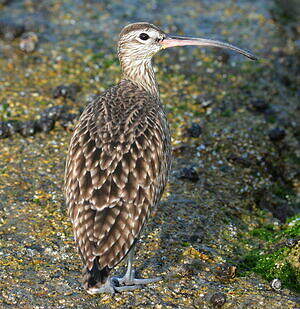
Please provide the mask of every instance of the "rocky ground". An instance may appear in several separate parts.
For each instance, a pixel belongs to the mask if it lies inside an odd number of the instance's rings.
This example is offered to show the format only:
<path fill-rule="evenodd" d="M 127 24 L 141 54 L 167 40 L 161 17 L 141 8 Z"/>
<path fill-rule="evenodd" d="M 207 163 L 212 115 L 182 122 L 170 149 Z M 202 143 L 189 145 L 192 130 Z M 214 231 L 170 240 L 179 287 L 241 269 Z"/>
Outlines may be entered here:
<path fill-rule="evenodd" d="M 152 1 L 146 4 L 140 1 L 69 1 L 0 1 L 0 226 L 0 308 L 7 308 L 225 308 L 299 308 L 300 274 L 300 229 L 299 216 L 300 194 L 299 167 L 300 163 L 299 50 L 299 26 L 295 20 L 296 9 L 289 9 L 278 0 L 271 6 L 269 1 Z M 160 275 L 163 280 L 137 291 L 114 295 L 89 296 L 81 289 L 81 262 L 74 248 L 71 226 L 67 218 L 62 190 L 65 158 L 73 125 L 87 102 L 120 79 L 120 70 L 115 51 L 117 34 L 124 25 L 134 21 L 149 21 L 159 25 L 168 32 L 197 36 L 213 36 L 252 50 L 261 58 L 257 63 L 225 51 L 209 49 L 185 48 L 164 51 L 155 58 L 159 85 L 172 130 L 174 162 L 169 184 L 155 217 L 151 219 L 139 243 L 136 261 L 138 275 L 145 277 Z M 116 269 L 116 275 L 124 272 L 124 264 Z"/>

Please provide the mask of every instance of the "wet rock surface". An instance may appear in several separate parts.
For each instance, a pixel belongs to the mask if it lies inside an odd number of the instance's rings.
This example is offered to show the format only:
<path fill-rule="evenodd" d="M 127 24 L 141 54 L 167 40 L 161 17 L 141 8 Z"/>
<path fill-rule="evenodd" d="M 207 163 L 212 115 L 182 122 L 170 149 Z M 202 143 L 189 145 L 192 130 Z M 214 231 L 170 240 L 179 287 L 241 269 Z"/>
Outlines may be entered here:
<path fill-rule="evenodd" d="M 54 129 L 56 121 L 58 121 L 62 128 L 72 130 L 76 119 L 81 115 L 82 109 L 77 112 L 70 113 L 68 112 L 71 108 L 71 106 L 65 105 L 59 105 L 44 109 L 41 113 L 36 119 L 25 121 L 9 120 L 0 122 L 0 139 L 3 139 L 14 136 L 18 133 L 25 137 L 28 136 L 32 136 L 40 132 L 49 132 Z"/>
<path fill-rule="evenodd" d="M 166 1 L 152 1 L 151 6 L 136 0 L 122 2 L 72 1 L 2 1 L 0 21 L 0 166 L 0 307 L 7 308 L 277 308 L 297 308 L 299 303 L 299 233 L 300 159 L 298 125 L 300 117 L 298 108 L 299 62 L 295 40 L 298 28 L 284 24 L 284 34 L 293 31 L 293 39 L 284 39 L 268 12 L 269 1 L 202 1 L 178 2 L 175 6 Z M 139 243 L 135 264 L 138 277 L 162 276 L 163 280 L 137 291 L 114 295 L 89 296 L 81 288 L 81 262 L 74 246 L 71 225 L 67 217 L 62 189 L 65 159 L 72 129 L 84 106 L 92 98 L 120 80 L 120 70 L 116 55 L 116 42 L 119 31 L 125 24 L 138 20 L 148 20 L 163 27 L 167 31 L 174 33 L 223 39 L 252 50 L 262 59 L 258 62 L 252 62 L 234 54 L 203 48 L 181 48 L 165 51 L 155 57 L 162 100 L 166 108 L 173 136 L 174 160 L 169 184 L 155 216 L 149 221 Z M 191 168 L 197 173 L 197 182 L 178 178 L 178 171 Z M 193 123 L 201 126 L 195 137 L 186 134 Z M 270 131 L 280 127 L 286 134 L 275 134 L 275 139 L 270 137 Z M 124 264 L 119 265 L 113 275 L 121 275 L 124 271 Z M 34 32 L 39 40 L 28 40 L 27 32 Z M 282 9 L 272 15 L 278 22 Z"/>
<path fill-rule="evenodd" d="M 11 41 L 22 35 L 25 31 L 25 27 L 23 24 L 17 23 L 12 19 L 8 18 L 2 18 L 4 19 L 0 19 L 0 37 L 1 37 L 6 40 Z"/>

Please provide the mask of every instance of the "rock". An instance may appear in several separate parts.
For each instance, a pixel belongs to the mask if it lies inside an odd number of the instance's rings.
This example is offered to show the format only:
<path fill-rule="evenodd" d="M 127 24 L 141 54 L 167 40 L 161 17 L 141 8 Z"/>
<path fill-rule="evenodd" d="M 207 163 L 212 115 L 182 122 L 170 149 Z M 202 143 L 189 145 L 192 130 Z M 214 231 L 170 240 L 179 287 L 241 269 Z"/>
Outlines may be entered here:
<path fill-rule="evenodd" d="M 19 132 L 20 132 L 20 129 L 21 125 L 20 121 L 14 120 L 8 120 L 6 123 L 10 133 L 10 135 L 14 135 Z"/>
<path fill-rule="evenodd" d="M 55 120 L 52 119 L 48 117 L 43 117 L 36 121 L 36 126 L 38 131 L 45 132 L 49 132 L 53 129 L 55 124 Z"/>
<path fill-rule="evenodd" d="M 250 102 L 250 104 L 252 109 L 258 112 L 263 112 L 267 109 L 269 108 L 269 104 L 265 101 L 261 99 L 255 99 Z"/>
<path fill-rule="evenodd" d="M 214 271 L 217 278 L 221 280 L 226 280 L 234 278 L 236 276 L 236 272 L 237 268 L 236 266 L 225 263 L 218 265 L 215 269 L 215 271 Z"/>
<path fill-rule="evenodd" d="M 53 94 L 53 98 L 55 98 L 55 99 L 60 97 L 67 98 L 69 95 L 69 91 L 68 87 L 64 85 L 59 85 L 61 86 L 58 86 L 54 89 Z"/>
<path fill-rule="evenodd" d="M 243 167 L 248 168 L 253 164 L 251 161 L 251 160 L 244 158 L 235 154 L 230 154 L 227 158 L 228 161 L 239 165 Z"/>
<path fill-rule="evenodd" d="M 210 301 L 214 307 L 219 308 L 223 306 L 225 304 L 226 300 L 226 295 L 224 293 L 218 292 L 214 294 L 213 294 L 210 299 Z"/>
<path fill-rule="evenodd" d="M 55 121 L 60 119 L 63 114 L 69 109 L 69 106 L 65 105 L 58 105 L 45 109 L 41 114 L 41 118 L 49 118 L 55 120 Z"/>
<path fill-rule="evenodd" d="M 35 121 L 33 120 L 29 120 L 31 121 L 28 121 L 21 123 L 20 128 L 20 132 L 22 136 L 26 137 L 31 136 L 35 134 L 37 130 L 37 126 Z"/>
<path fill-rule="evenodd" d="M 192 123 L 191 127 L 187 128 L 187 136 L 190 137 L 196 138 L 200 136 L 202 132 L 202 130 L 201 126 L 197 123 Z"/>
<path fill-rule="evenodd" d="M 74 100 L 76 96 L 76 95 L 81 89 L 81 88 L 78 84 L 72 83 L 74 84 L 66 85 L 61 85 L 56 87 L 53 91 L 53 98 L 57 98 L 62 97 L 66 99 L 68 98 L 69 99 Z"/>
<path fill-rule="evenodd" d="M 8 128 L 7 122 L 1 121 L 0 124 L 0 139 L 3 139 L 9 137 L 10 135 L 9 126 Z"/>
<path fill-rule="evenodd" d="M 199 180 L 199 176 L 197 172 L 194 167 L 186 167 L 182 169 L 179 172 L 178 178 L 181 179 L 187 179 L 193 182 L 197 182 Z"/>
<path fill-rule="evenodd" d="M 18 37 L 19 37 L 23 34 L 25 30 L 25 26 L 24 25 L 15 23 L 12 19 L 4 18 L 2 19 L 0 19 L 0 36 L 7 40 L 11 41 Z"/>
<path fill-rule="evenodd" d="M 11 2 L 13 1 L 11 0 L 0 0 L 0 5 L 6 5 L 10 3 Z"/>
<path fill-rule="evenodd" d="M 254 193 L 254 195 L 255 201 L 259 208 L 269 210 L 275 218 L 279 219 L 281 222 L 285 222 L 287 218 L 292 216 L 295 215 L 295 209 L 285 200 L 264 189 L 261 189 Z"/>
<path fill-rule="evenodd" d="M 74 121 L 78 116 L 78 114 L 72 113 L 65 113 L 67 114 L 63 114 L 60 118 L 60 121 L 59 121 L 62 127 L 66 129 L 72 129 L 74 125 Z"/>
<path fill-rule="evenodd" d="M 21 37 L 20 41 L 19 46 L 21 50 L 27 53 L 33 52 L 36 48 L 37 43 L 38 41 L 38 37 L 36 33 L 32 32 L 25 32 Z"/>
<path fill-rule="evenodd" d="M 230 54 L 225 50 L 221 49 L 219 50 L 218 51 L 218 55 L 217 59 L 221 62 L 225 64 L 227 64 L 228 63 L 230 59 Z"/>
<path fill-rule="evenodd" d="M 279 128 L 275 128 L 271 130 L 270 130 L 268 134 L 269 137 L 271 141 L 276 142 L 283 140 L 286 135 L 286 133 L 284 129 Z"/>

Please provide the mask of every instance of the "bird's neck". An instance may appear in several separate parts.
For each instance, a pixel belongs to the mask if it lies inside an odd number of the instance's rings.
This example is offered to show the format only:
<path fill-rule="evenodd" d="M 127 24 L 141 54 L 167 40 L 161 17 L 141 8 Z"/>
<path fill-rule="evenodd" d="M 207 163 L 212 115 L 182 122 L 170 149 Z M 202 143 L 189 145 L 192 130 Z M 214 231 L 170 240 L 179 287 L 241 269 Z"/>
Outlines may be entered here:
<path fill-rule="evenodd" d="M 135 59 L 123 57 L 120 60 L 123 73 L 123 78 L 131 80 L 133 82 L 143 89 L 158 97 L 159 96 L 159 92 L 152 64 L 152 60 L 148 58 L 144 59 Z"/>

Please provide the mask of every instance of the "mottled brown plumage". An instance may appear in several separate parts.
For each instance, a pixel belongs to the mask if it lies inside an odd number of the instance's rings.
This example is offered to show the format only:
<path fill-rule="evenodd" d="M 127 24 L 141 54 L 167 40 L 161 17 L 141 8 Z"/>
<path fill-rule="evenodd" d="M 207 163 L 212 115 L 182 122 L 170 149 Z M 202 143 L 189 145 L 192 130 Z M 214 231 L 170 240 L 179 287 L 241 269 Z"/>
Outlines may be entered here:
<path fill-rule="evenodd" d="M 157 97 L 150 96 L 145 90 L 139 88 L 131 81 L 123 80 L 116 86 L 109 89 L 93 102 L 89 104 L 81 116 L 71 140 L 66 170 L 66 192 L 69 214 L 74 225 L 75 240 L 84 263 L 88 271 L 92 269 L 97 258 L 97 264 L 105 270 L 100 280 L 105 280 L 110 270 L 124 258 L 138 237 L 142 228 L 152 209 L 158 202 L 165 186 L 170 163 L 170 137 L 166 117 L 162 106 Z M 88 279 L 85 283 L 85 288 L 89 287 Z"/>
<path fill-rule="evenodd" d="M 181 38 L 168 36 L 156 26 L 146 23 L 136 23 L 125 27 L 121 32 L 118 47 L 118 53 L 124 77 L 120 83 L 106 91 L 86 107 L 75 128 L 70 144 L 65 173 L 65 192 L 69 215 L 72 220 L 76 244 L 84 264 L 84 287 L 90 294 L 128 290 L 141 287 L 139 285 L 157 281 L 157 279 L 135 279 L 132 268 L 133 248 L 147 219 L 159 201 L 167 181 L 171 159 L 170 135 L 166 116 L 159 98 L 159 94 L 151 61 L 154 54 L 164 48 L 180 45 L 211 45 L 234 49 L 250 57 L 252 55 L 231 45 L 210 40 Z M 109 277 L 111 270 L 129 254 L 127 274 L 115 284 Z M 120 284 L 127 287 L 119 287 Z"/>

